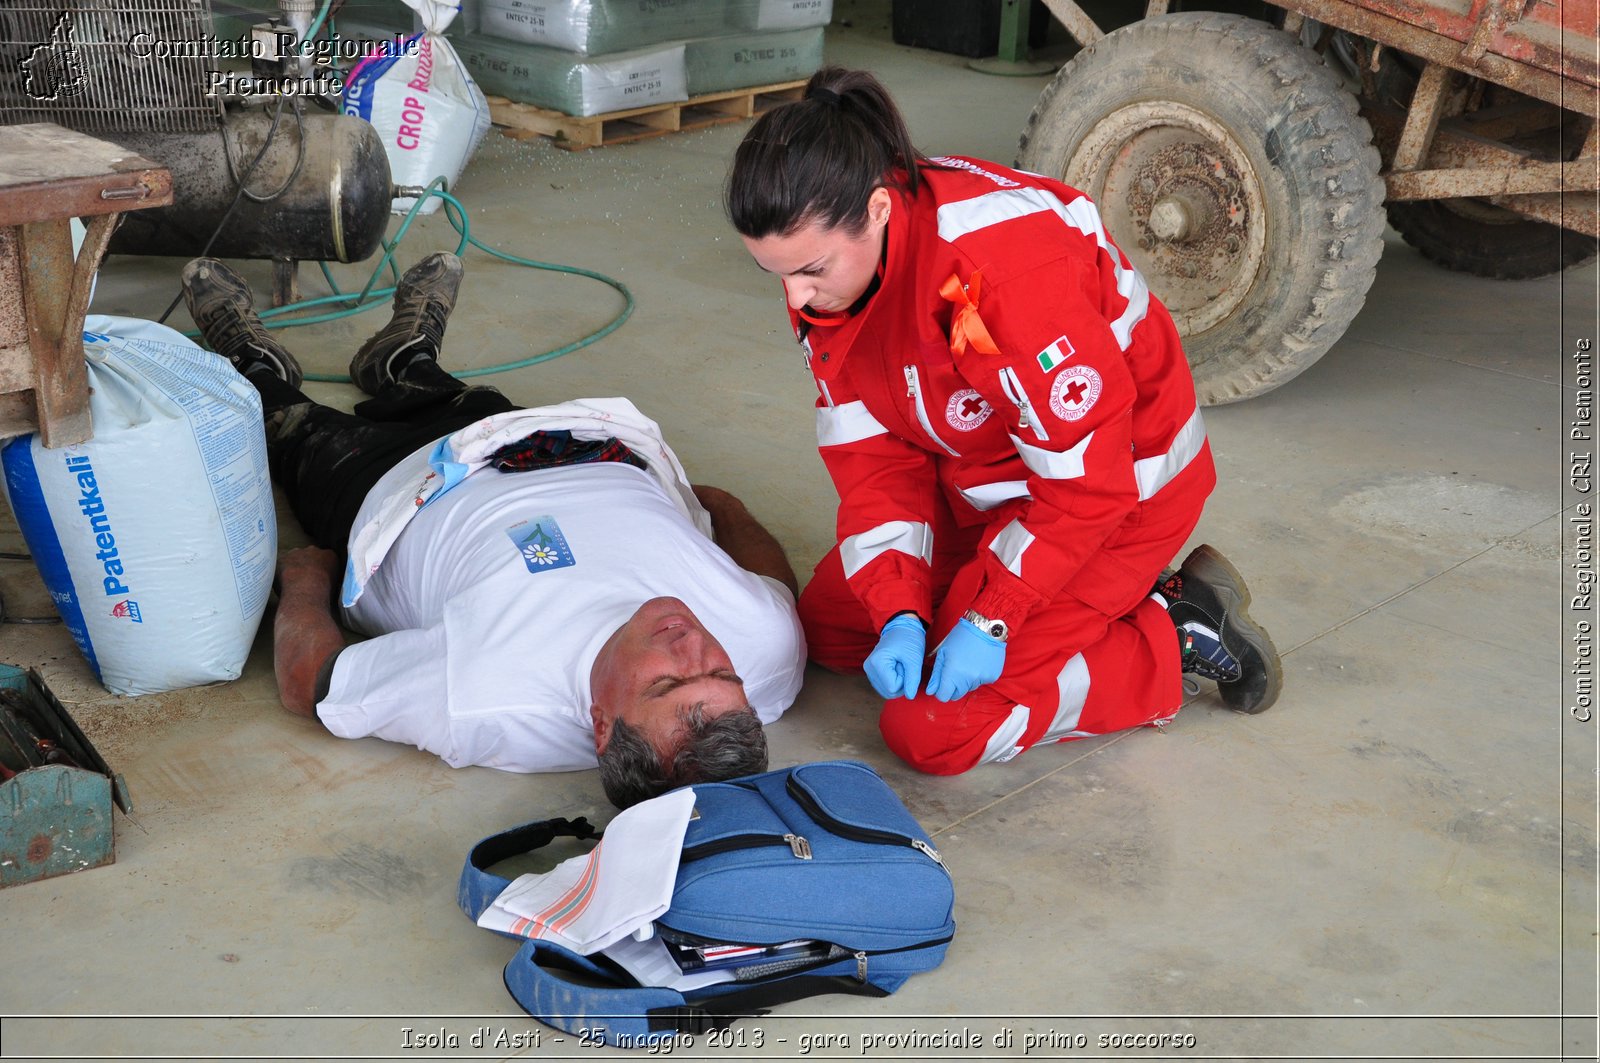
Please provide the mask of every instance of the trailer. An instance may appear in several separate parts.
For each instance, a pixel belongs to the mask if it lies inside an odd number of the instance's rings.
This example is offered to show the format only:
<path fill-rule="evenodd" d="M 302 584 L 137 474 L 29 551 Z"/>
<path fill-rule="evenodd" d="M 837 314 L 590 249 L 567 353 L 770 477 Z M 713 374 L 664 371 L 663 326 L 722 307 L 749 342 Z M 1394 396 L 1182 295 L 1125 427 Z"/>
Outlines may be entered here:
<path fill-rule="evenodd" d="M 1020 138 L 1018 166 L 1061 179 L 1095 199 L 1109 230 L 1171 312 L 1182 335 L 1202 402 L 1211 406 L 1249 398 L 1278 387 L 1309 367 L 1342 335 L 1366 299 L 1382 249 L 1385 221 L 1426 257 L 1444 266 L 1487 277 L 1518 279 L 1547 275 L 1593 259 L 1600 234 L 1600 122 L 1600 5 L 1587 0 L 1267 0 L 1253 13 L 1176 9 L 1168 0 L 1150 0 L 1136 21 L 1105 33 L 1075 0 L 1041 0 L 1082 47 L 1043 91 Z"/>

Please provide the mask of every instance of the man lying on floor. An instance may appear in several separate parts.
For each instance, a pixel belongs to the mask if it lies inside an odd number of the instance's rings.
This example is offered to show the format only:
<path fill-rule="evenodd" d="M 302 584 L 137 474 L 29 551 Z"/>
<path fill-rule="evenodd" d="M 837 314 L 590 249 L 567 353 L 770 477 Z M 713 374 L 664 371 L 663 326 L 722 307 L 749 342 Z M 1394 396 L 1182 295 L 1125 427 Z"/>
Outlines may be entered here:
<path fill-rule="evenodd" d="M 186 302 L 209 347 L 230 360 L 262 396 L 272 474 L 314 543 L 280 559 L 274 667 L 282 704 L 344 738 L 375 736 L 432 751 L 454 766 L 474 764 L 527 773 L 598 767 L 608 798 L 620 808 L 681 785 L 766 770 L 764 727 L 793 703 L 806 657 L 794 603 L 796 578 L 779 544 L 732 494 L 689 482 L 656 426 L 624 399 L 593 399 L 523 410 L 492 388 L 466 386 L 437 365 L 440 345 L 463 271 L 456 255 L 435 253 L 405 273 L 396 289 L 393 319 L 354 355 L 349 376 L 370 397 L 349 414 L 314 403 L 298 390 L 302 375 L 296 360 L 261 326 L 246 282 L 217 260 L 197 259 L 182 274 Z M 347 646 L 332 605 L 337 587 L 346 625 L 373 638 Z"/>

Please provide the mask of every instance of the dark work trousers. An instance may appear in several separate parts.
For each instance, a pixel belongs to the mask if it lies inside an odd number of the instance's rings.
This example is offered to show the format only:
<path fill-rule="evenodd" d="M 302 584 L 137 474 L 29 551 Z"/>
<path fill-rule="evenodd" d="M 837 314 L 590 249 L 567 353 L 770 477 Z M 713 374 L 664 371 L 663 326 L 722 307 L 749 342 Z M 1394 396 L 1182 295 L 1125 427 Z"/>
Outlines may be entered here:
<path fill-rule="evenodd" d="M 271 476 L 284 492 L 294 514 L 315 543 L 344 557 L 353 522 L 368 492 L 385 473 L 418 448 L 488 416 L 521 408 L 491 387 L 470 387 L 450 375 L 429 358 L 418 358 L 374 396 L 347 413 L 317 404 L 283 380 L 261 369 L 246 376 L 262 396 Z"/>

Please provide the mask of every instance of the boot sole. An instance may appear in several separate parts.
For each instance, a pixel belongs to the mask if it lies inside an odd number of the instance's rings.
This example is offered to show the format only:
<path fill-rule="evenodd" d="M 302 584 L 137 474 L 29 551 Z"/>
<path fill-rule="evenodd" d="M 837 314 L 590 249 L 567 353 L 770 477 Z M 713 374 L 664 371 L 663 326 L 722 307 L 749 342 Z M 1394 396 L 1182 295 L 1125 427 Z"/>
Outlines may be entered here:
<path fill-rule="evenodd" d="M 1227 708 L 1245 714 L 1258 714 L 1272 707 L 1281 693 L 1283 678 L 1281 659 L 1269 635 L 1249 615 L 1247 608 L 1251 600 L 1247 584 L 1239 571 L 1209 544 L 1196 547 L 1184 561 L 1182 567 L 1213 587 L 1225 609 L 1229 632 L 1242 642 L 1254 661 L 1242 660 L 1247 674 L 1258 669 L 1265 681 L 1263 687 L 1254 690 L 1243 682 L 1218 684 L 1218 692 Z"/>

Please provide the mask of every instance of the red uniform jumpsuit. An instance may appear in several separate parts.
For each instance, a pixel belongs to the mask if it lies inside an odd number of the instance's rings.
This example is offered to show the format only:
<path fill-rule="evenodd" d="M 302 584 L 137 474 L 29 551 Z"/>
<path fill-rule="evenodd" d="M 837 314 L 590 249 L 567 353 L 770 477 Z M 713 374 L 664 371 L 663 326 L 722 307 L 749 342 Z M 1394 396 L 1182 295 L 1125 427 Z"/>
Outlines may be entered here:
<path fill-rule="evenodd" d="M 894 189 L 880 288 L 855 315 L 820 324 L 790 312 L 816 382 L 819 449 L 840 495 L 835 548 L 823 559 L 801 597 L 800 610 L 813 661 L 836 671 L 858 672 L 887 620 L 908 609 L 931 621 L 930 652 L 968 608 L 1012 626 L 1000 679 L 948 704 L 923 694 L 886 703 L 879 726 L 891 750 L 921 771 L 954 775 L 982 762 L 1003 761 L 1040 742 L 1080 738 L 1172 718 L 1181 701 L 1180 659 L 1174 626 L 1149 591 L 1193 530 L 1216 476 L 1190 373 L 1172 319 L 1105 232 L 1094 204 L 1064 184 L 985 162 L 945 157 L 911 200 Z"/>

